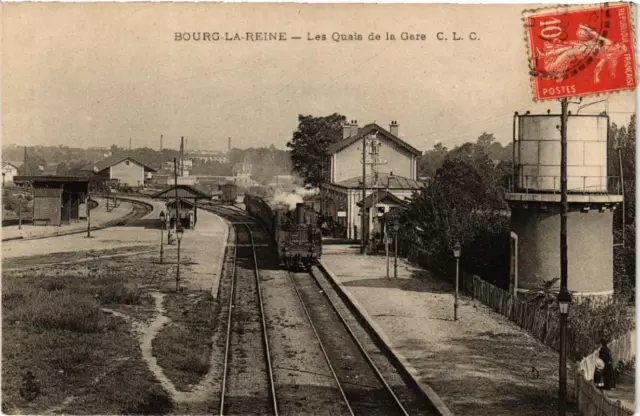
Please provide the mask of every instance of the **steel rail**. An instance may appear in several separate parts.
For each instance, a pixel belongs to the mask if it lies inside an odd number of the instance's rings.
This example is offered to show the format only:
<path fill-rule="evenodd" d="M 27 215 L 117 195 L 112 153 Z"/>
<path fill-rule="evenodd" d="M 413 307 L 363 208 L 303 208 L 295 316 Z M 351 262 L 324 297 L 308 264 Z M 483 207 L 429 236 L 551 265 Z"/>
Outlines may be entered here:
<path fill-rule="evenodd" d="M 339 389 L 342 396 L 348 408 L 351 415 L 355 416 L 355 413 L 353 411 L 345 392 L 339 379 L 332 365 L 323 343 L 319 335 L 310 315 L 301 295 L 296 285 L 291 272 L 287 272 L 288 276 L 299 299 L 304 312 L 307 317 L 309 323 L 315 335 L 326 361 L 333 376 Z"/>
<path fill-rule="evenodd" d="M 238 235 L 236 231 L 235 236 L 235 240 L 232 265 L 232 269 L 230 295 L 228 311 L 228 318 L 226 336 L 223 370 L 223 377 L 221 382 L 220 405 L 220 410 L 219 415 L 224 416 L 224 402 L 226 391 L 226 383 L 229 357 L 231 333 L 233 307 L 235 296 L 236 265 L 237 257 Z"/>
<path fill-rule="evenodd" d="M 373 370 L 379 380 L 384 387 L 391 395 L 395 403 L 405 416 L 409 416 L 409 414 L 384 377 L 362 345 L 342 314 L 340 313 L 335 304 L 328 295 L 313 272 L 308 272 L 321 290 L 328 301 L 332 308 L 340 319 L 345 328 L 358 347 L 367 362 Z M 288 272 L 295 290 L 301 302 L 312 327 L 321 345 L 321 348 L 326 359 L 329 360 L 325 349 L 313 324 L 299 292 L 291 276 L 290 272 Z M 330 363 L 329 366 L 336 379 L 338 385 L 343 396 L 346 399 L 344 391 Z M 246 213 L 239 208 L 234 206 L 233 209 L 226 207 L 228 211 L 237 211 Z M 352 415 L 354 414 L 347 399 L 347 405 Z"/>
<path fill-rule="evenodd" d="M 248 223 L 245 222 L 243 218 L 238 218 L 241 210 L 232 214 L 249 232 L 250 240 L 254 262 L 254 272 L 258 295 L 258 304 L 260 311 L 261 321 L 263 332 L 263 338 L 265 350 L 265 356 L 267 364 L 267 371 L 269 379 L 270 389 L 275 416 L 279 415 L 275 388 L 275 383 L 273 377 L 273 369 L 270 356 L 271 355 L 269 346 L 265 315 L 264 313 L 263 300 L 260 282 L 260 277 L 255 243 L 253 233 Z M 237 231 L 236 234 L 236 246 L 234 250 L 234 270 L 233 278 L 235 281 L 235 265 L 237 258 L 235 255 L 237 252 Z M 213 207 L 202 207 L 200 208 L 211 212 L 215 212 Z M 226 207 L 216 205 L 216 208 L 225 208 L 229 211 L 236 211 Z M 228 356 L 225 351 L 225 367 Z M 231 321 L 231 315 L 232 311 L 230 307 L 230 311 L 229 326 Z M 223 416 L 223 408 L 221 404 L 220 411 Z M 227 346 L 229 343 L 229 331 L 227 338 Z M 226 375 L 226 367 L 225 372 Z"/>
<path fill-rule="evenodd" d="M 342 314 L 340 313 L 335 304 L 328 295 L 316 276 L 313 272 L 308 272 L 312 277 L 325 296 L 332 308 L 340 319 L 349 334 L 356 344 L 366 360 L 374 371 L 378 379 L 393 398 L 395 403 L 403 413 L 404 415 L 409 416 L 409 414 L 402 404 L 401 402 L 383 376 L 353 331 Z"/>

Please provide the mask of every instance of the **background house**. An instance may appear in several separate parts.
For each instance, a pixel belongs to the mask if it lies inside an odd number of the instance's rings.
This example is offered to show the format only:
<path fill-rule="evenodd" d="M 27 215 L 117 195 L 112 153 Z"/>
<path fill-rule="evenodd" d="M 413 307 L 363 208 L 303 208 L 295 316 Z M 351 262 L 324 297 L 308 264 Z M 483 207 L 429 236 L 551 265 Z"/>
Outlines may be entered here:
<path fill-rule="evenodd" d="M 96 175 L 105 176 L 111 180 L 117 180 L 120 184 L 131 187 L 143 187 L 148 179 L 147 173 L 153 173 L 157 170 L 130 156 L 112 156 L 105 159 L 85 166 L 82 170 L 92 172 Z"/>
<path fill-rule="evenodd" d="M 421 152 L 398 137 L 398 123 L 392 122 L 388 131 L 373 122 L 359 129 L 357 123 L 353 122 L 344 126 L 343 139 L 327 148 L 325 163 L 325 177 L 327 181 L 321 187 L 322 210 L 345 228 L 344 237 L 357 239 L 361 237 L 361 216 L 358 204 L 362 199 L 362 165 L 363 141 L 367 142 L 365 150 L 367 163 L 377 162 L 373 170 L 371 164 L 367 164 L 365 185 L 366 189 L 365 195 L 370 198 L 368 204 L 365 200 L 365 211 L 367 226 L 366 233 L 376 227 L 377 212 L 384 213 L 397 206 L 406 198 L 411 196 L 414 191 L 419 189 L 423 186 L 417 179 L 417 162 Z"/>
<path fill-rule="evenodd" d="M 3 162 L 2 165 L 2 169 L 3 181 L 6 183 L 13 183 L 13 178 L 18 175 L 18 170 L 19 168 L 15 164 L 7 162 Z"/>

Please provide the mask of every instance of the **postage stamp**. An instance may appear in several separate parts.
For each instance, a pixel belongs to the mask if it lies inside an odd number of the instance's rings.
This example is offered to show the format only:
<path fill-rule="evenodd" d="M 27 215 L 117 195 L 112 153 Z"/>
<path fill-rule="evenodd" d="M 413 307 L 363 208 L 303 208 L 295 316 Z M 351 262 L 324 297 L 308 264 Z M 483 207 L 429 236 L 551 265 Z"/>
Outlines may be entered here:
<path fill-rule="evenodd" d="M 635 89 L 637 81 L 631 10 L 628 4 L 605 4 L 593 7 L 567 7 L 524 12 L 524 18 L 527 36 L 534 100 L 543 100 L 592 95 Z"/>

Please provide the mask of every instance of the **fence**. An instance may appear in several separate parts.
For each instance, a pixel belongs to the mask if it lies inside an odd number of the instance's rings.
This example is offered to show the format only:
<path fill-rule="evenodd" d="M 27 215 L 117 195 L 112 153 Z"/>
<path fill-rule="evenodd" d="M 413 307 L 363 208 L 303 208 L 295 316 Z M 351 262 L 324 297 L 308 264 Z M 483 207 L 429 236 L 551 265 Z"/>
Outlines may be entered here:
<path fill-rule="evenodd" d="M 576 371 L 575 377 L 577 400 L 581 416 L 634 416 L 634 411 L 623 406 L 619 400 L 614 402 L 610 399 L 601 391 L 587 378 L 588 374 L 583 371 Z"/>
<path fill-rule="evenodd" d="M 559 320 L 558 313 L 554 310 L 536 308 L 525 301 L 518 299 L 508 292 L 496 287 L 474 275 L 464 274 L 462 288 L 467 291 L 471 290 L 474 297 L 503 315 L 533 335 L 545 344 L 555 349 L 559 349 Z M 620 401 L 615 402 L 594 386 L 592 380 L 595 368 L 595 363 L 598 358 L 599 350 L 597 350 L 581 360 L 575 367 L 574 379 L 575 387 L 573 394 L 577 401 L 582 416 L 633 416 L 634 412 L 622 405 Z M 634 330 L 608 344 L 614 358 L 614 364 L 619 361 L 628 362 L 635 359 L 636 343 L 636 332 Z"/>

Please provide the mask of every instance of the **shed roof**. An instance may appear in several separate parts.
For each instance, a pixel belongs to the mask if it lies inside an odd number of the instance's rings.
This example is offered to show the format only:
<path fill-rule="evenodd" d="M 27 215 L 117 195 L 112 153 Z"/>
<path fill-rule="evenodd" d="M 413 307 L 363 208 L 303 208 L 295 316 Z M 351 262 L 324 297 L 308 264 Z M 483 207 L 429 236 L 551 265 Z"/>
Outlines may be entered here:
<path fill-rule="evenodd" d="M 329 146 L 326 151 L 327 154 L 331 155 L 347 147 L 375 131 L 381 134 L 385 138 L 395 143 L 399 146 L 404 148 L 415 155 L 420 155 L 423 153 L 406 142 L 375 123 L 371 123 L 361 128 L 360 128 L 357 134 L 348 138 L 344 139 Z"/>
<path fill-rule="evenodd" d="M 36 183 L 84 183 L 101 181 L 106 179 L 103 177 L 70 176 L 54 175 L 21 175 L 14 177 L 14 182 L 19 183 L 31 182 Z"/>
<path fill-rule="evenodd" d="M 192 186 L 188 185 L 182 185 L 176 185 L 169 187 L 151 196 L 156 199 L 176 199 L 176 188 L 177 190 L 177 197 L 181 199 L 185 198 L 206 199 L 211 199 L 212 196 Z"/>
<path fill-rule="evenodd" d="M 404 177 L 385 173 L 380 173 L 378 176 L 378 187 L 391 189 L 412 190 L 416 190 L 420 189 L 424 186 L 421 182 Z M 362 176 L 358 176 L 333 184 L 347 188 L 362 188 Z M 366 188 L 372 188 L 374 184 L 373 176 L 367 174 L 366 179 Z"/>
<path fill-rule="evenodd" d="M 142 166 L 147 171 L 156 172 L 156 169 L 152 168 L 147 163 L 140 161 L 138 157 L 134 157 L 130 155 L 114 155 L 105 159 L 92 163 L 86 165 L 81 169 L 83 170 L 99 172 L 119 163 L 126 160 L 130 160 Z"/>

